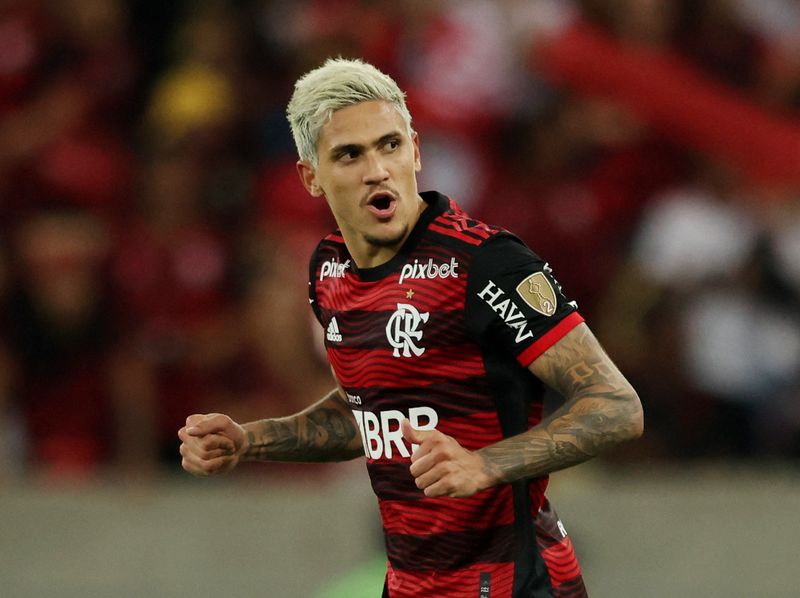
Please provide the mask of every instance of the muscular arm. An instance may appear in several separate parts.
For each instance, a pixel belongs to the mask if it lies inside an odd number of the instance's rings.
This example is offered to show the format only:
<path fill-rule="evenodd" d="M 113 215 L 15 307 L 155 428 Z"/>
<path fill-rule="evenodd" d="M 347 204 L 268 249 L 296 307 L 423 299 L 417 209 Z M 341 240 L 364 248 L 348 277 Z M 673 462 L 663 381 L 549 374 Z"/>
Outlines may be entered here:
<path fill-rule="evenodd" d="M 334 389 L 321 400 L 301 412 L 285 418 L 261 420 L 243 424 L 247 439 L 247 444 L 242 460 L 259 460 L 309 462 L 327 462 L 348 460 L 364 454 L 356 421 L 350 408 L 343 398 L 340 389 Z"/>
<path fill-rule="evenodd" d="M 181 440 L 180 452 L 184 469 L 195 475 L 204 476 L 224 474 L 235 468 L 241 460 L 312 462 L 324 462 L 348 460 L 363 454 L 358 427 L 350 409 L 343 397 L 343 392 L 336 388 L 318 402 L 303 411 L 289 417 L 256 421 L 240 425 L 226 415 L 217 413 L 192 415 L 187 418 L 186 425 L 179 430 L 178 435 Z"/>
<path fill-rule="evenodd" d="M 643 417 L 641 404 L 636 393 L 603 350 L 596 338 L 585 324 L 580 324 L 530 365 L 530 370 L 544 382 L 562 394 L 566 399 L 565 404 L 541 423 L 528 431 L 477 451 L 484 462 L 484 471 L 490 479 L 490 485 L 539 476 L 583 462 L 620 443 L 639 437 L 643 431 Z"/>

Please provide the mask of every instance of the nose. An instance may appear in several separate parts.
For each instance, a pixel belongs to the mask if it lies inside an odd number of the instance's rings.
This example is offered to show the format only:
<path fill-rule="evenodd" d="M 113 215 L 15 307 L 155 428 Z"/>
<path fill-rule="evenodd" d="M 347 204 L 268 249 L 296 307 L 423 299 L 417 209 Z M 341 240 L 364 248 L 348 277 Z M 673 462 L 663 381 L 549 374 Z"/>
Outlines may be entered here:
<path fill-rule="evenodd" d="M 366 184 L 371 185 L 377 184 L 386 181 L 389 177 L 389 172 L 380 156 L 377 152 L 368 152 L 366 155 L 366 169 L 363 176 L 363 180 Z"/>

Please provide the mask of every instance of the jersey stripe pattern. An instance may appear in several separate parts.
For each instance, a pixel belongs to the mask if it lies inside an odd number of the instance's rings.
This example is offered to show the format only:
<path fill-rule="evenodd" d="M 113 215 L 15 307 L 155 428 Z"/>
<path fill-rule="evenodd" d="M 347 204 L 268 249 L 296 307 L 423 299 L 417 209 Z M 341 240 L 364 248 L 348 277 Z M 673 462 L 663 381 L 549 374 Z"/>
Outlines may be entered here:
<path fill-rule="evenodd" d="M 325 334 L 326 353 L 338 380 L 345 391 L 361 433 L 371 485 L 379 501 L 388 559 L 386 597 L 401 598 L 428 596 L 439 598 L 524 598 L 560 595 L 553 588 L 572 579 L 552 580 L 536 521 L 545 499 L 546 478 L 501 485 L 467 498 L 425 497 L 409 472 L 412 448 L 401 438 L 400 423 L 405 417 L 418 429 L 436 429 L 455 438 L 463 447 L 474 451 L 537 424 L 542 417 L 541 385 L 524 366 L 581 321 L 574 309 L 566 307 L 550 322 L 530 324 L 530 334 L 501 307 L 494 286 L 481 297 L 471 278 L 471 268 L 488 243 L 507 232 L 470 219 L 454 202 L 436 192 L 421 193 L 428 206 L 398 254 L 384 265 L 358 270 L 338 232 L 323 239 L 312 258 L 310 270 L 310 301 Z M 580 571 L 558 562 L 557 549 L 550 547 L 551 561 L 580 580 Z M 516 337 L 525 341 L 512 347 Z"/>

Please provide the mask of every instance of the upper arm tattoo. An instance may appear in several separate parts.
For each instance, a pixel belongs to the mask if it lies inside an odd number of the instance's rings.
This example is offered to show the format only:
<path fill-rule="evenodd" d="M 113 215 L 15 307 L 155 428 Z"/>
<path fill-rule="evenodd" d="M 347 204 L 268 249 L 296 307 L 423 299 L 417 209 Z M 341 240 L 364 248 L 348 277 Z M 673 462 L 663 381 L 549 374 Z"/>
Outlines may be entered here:
<path fill-rule="evenodd" d="M 303 462 L 323 462 L 347 460 L 363 454 L 359 430 L 349 407 L 343 400 L 338 390 L 334 390 L 318 403 L 300 413 L 286 418 L 261 420 L 247 431 L 250 447 L 247 456 L 249 459 Z"/>
<path fill-rule="evenodd" d="M 641 433 L 641 406 L 634 390 L 603 350 L 597 340 L 585 324 L 580 324 L 535 361 L 529 368 L 544 382 L 562 394 L 566 399 L 565 404 L 540 424 L 527 432 L 507 439 L 479 451 L 484 460 L 487 473 L 499 481 L 511 481 L 527 477 L 543 475 L 587 460 L 607 448 L 637 436 Z"/>
<path fill-rule="evenodd" d="M 590 392 L 594 395 L 612 399 L 620 398 L 621 391 L 631 389 L 628 383 L 602 348 L 586 324 L 580 324 L 541 356 L 531 366 L 531 371 L 544 382 L 559 392 L 567 399 Z"/>

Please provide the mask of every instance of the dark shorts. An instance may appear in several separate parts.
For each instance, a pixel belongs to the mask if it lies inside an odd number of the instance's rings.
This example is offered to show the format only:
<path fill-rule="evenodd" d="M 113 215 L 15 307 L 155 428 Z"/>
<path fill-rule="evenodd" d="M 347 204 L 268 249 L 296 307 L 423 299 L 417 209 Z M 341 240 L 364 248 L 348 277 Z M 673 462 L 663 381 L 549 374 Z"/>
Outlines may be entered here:
<path fill-rule="evenodd" d="M 536 520 L 537 538 L 537 546 L 549 572 L 552 589 L 552 598 L 584 598 L 588 596 L 582 577 L 581 570 L 574 551 L 572 543 L 559 519 L 557 514 L 546 499 Z"/>
<path fill-rule="evenodd" d="M 585 588 L 580 567 L 575 554 L 572 543 L 555 511 L 546 499 L 544 504 L 540 510 L 535 522 L 538 556 L 545 566 L 549 580 L 540 577 L 539 589 L 515 598 L 589 598 Z M 391 598 L 385 583 L 382 598 Z"/>

